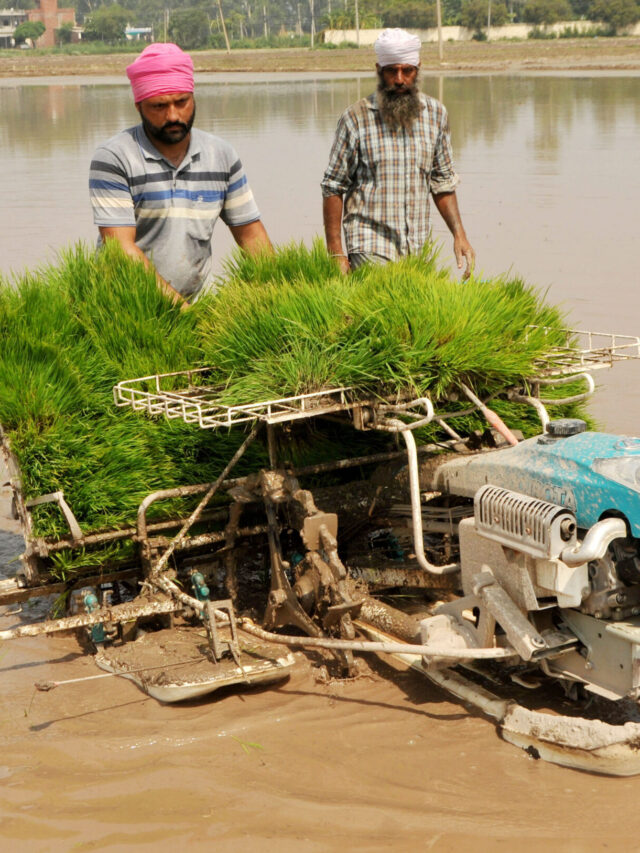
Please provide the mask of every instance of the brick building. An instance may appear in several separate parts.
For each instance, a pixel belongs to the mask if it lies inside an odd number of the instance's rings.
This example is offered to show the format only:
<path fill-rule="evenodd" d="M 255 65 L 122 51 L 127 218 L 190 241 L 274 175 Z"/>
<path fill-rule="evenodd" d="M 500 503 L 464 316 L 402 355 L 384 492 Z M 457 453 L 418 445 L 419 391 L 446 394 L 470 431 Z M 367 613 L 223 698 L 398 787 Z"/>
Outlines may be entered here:
<path fill-rule="evenodd" d="M 55 30 L 59 28 L 63 23 L 70 23 L 75 24 L 75 10 L 72 8 L 58 8 L 58 4 L 57 0 L 36 0 L 37 8 L 27 11 L 28 21 L 41 21 L 46 28 L 44 33 L 37 41 L 37 47 L 51 47 L 55 46 Z"/>

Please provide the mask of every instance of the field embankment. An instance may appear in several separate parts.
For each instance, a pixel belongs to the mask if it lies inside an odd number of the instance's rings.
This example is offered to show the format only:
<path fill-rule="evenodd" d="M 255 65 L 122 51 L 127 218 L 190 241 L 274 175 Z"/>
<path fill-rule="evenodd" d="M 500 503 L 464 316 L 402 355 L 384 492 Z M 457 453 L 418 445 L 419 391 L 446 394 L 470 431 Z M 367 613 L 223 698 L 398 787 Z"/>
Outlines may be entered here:
<path fill-rule="evenodd" d="M 437 44 L 424 44 L 422 50 L 422 70 L 429 73 L 436 71 L 473 73 L 504 72 L 517 73 L 533 71 L 640 71 L 640 37 L 620 38 L 584 38 L 580 39 L 509 41 L 488 43 L 476 42 L 445 43 L 444 60 L 439 62 Z M 287 72 L 320 71 L 335 72 L 372 70 L 374 59 L 373 48 L 347 49 L 284 49 L 234 50 L 229 54 L 219 50 L 192 52 L 196 72 Z M 46 51 L 2 50 L 0 54 L 0 77 L 83 76 L 124 74 L 124 69 L 132 60 L 132 54 L 71 54 Z"/>

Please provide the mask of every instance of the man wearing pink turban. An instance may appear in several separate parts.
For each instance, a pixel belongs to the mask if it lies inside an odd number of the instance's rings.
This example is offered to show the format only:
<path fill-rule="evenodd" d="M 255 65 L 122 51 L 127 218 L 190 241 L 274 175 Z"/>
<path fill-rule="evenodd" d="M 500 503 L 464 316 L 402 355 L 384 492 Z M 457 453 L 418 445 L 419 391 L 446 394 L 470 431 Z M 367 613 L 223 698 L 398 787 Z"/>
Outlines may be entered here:
<path fill-rule="evenodd" d="M 467 238 L 460 216 L 455 189 L 460 179 L 454 171 L 447 113 L 442 103 L 419 92 L 420 38 L 401 29 L 385 29 L 375 43 L 379 83 L 377 92 L 349 107 L 340 118 L 325 174 L 322 181 L 324 223 L 328 249 L 336 258 L 343 273 L 366 262 L 385 263 L 406 255 L 419 253 L 430 238 L 430 196 L 453 236 L 455 257 L 459 268 L 465 263 L 464 278 L 469 276 L 475 261 L 475 253 Z M 344 229 L 346 252 L 341 238 Z"/>
<path fill-rule="evenodd" d="M 95 222 L 99 230 L 99 242 L 116 239 L 128 254 L 154 266 L 160 286 L 178 303 L 191 301 L 212 278 L 212 233 L 219 217 L 228 226 L 237 244 L 250 254 L 271 251 L 271 244 L 261 220 L 241 162 L 232 146 L 220 138 L 194 128 L 195 109 L 193 67 L 191 57 L 174 44 L 150 44 L 127 69 L 141 123 L 118 134 L 96 150 L 90 167 L 90 193 Z"/>

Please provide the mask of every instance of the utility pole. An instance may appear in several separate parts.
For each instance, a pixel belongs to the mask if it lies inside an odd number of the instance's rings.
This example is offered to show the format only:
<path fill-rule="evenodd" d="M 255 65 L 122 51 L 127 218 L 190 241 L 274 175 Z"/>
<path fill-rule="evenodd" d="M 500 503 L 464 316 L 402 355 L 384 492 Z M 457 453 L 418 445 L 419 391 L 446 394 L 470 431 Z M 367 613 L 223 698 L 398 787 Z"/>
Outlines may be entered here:
<path fill-rule="evenodd" d="M 359 11 L 358 0 L 355 0 L 355 18 L 356 38 L 356 42 L 358 47 L 360 47 L 360 34 L 359 15 Z"/>
<path fill-rule="evenodd" d="M 487 40 L 489 41 L 490 39 L 491 21 L 491 14 L 492 0 L 488 0 L 488 4 L 487 27 Z"/>
<path fill-rule="evenodd" d="M 269 38 L 268 37 L 268 23 L 267 18 L 266 5 L 263 4 L 263 31 L 265 39 Z"/>
<path fill-rule="evenodd" d="M 444 61 L 443 60 L 443 48 L 442 25 L 441 0 L 436 0 L 437 29 L 438 31 L 438 54 L 440 62 Z"/>
<path fill-rule="evenodd" d="M 224 19 L 222 7 L 221 0 L 218 0 L 218 8 L 224 37 L 226 46 L 226 50 L 229 55 L 231 51 L 230 44 Z"/>
<path fill-rule="evenodd" d="M 311 49 L 314 49 L 315 23 L 315 11 L 314 0 L 309 0 L 310 13 L 311 17 L 310 32 L 310 45 Z"/>

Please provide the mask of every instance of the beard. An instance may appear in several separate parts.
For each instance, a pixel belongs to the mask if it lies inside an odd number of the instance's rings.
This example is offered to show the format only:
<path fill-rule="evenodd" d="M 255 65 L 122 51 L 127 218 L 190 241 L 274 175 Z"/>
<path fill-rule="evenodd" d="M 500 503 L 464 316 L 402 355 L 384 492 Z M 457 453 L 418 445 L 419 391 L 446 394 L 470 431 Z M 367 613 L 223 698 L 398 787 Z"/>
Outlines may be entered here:
<path fill-rule="evenodd" d="M 399 89 L 394 86 L 387 86 L 384 81 L 381 69 L 378 73 L 377 104 L 383 120 L 394 129 L 410 127 L 422 112 L 422 105 L 419 95 L 418 76 L 412 86 Z"/>
<path fill-rule="evenodd" d="M 161 126 L 154 125 L 147 119 L 142 111 L 140 113 L 142 121 L 143 127 L 148 137 L 169 145 L 177 144 L 183 141 L 190 131 L 194 122 L 196 110 L 194 101 L 193 111 L 187 122 L 167 122 Z"/>

